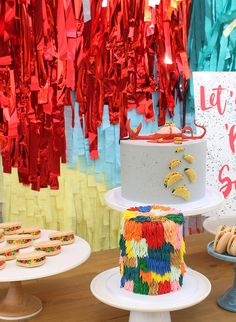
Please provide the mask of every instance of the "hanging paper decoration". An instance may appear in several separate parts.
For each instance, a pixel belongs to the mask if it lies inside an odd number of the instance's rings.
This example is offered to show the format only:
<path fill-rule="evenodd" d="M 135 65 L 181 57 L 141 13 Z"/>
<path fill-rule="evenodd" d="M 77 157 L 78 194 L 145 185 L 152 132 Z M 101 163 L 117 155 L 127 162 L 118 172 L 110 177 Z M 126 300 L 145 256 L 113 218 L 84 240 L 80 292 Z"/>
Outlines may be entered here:
<path fill-rule="evenodd" d="M 127 0 L 105 1 L 99 0 L 96 2 L 92 0 L 91 11 L 91 21 L 84 28 L 83 49 L 78 57 L 76 90 L 77 100 L 80 105 L 80 114 L 81 124 L 84 129 L 85 137 L 89 139 L 90 147 L 90 156 L 93 160 L 98 158 L 98 129 L 101 125 L 104 103 L 109 105 L 109 119 L 111 124 L 120 124 L 120 138 L 127 136 L 126 125 L 128 111 L 135 108 L 139 114 L 143 114 L 147 122 L 155 121 L 152 97 L 154 91 L 159 90 L 159 114 L 158 125 L 164 125 L 167 111 L 174 116 L 175 99 L 176 93 L 181 100 L 186 90 L 186 81 L 190 76 L 187 54 L 187 40 L 190 6 L 191 0 L 173 1 L 167 0 L 157 1 L 135 1 Z M 156 59 L 158 78 L 157 83 L 153 73 L 154 68 L 154 55 Z"/>
<path fill-rule="evenodd" d="M 60 161 L 65 162 L 64 103 L 67 98 L 66 93 L 68 88 L 74 88 L 75 73 L 74 62 L 77 44 L 77 36 L 79 20 L 75 19 L 73 1 L 40 0 L 42 1 L 5 0 L 0 2 L 0 128 L 7 141 L 2 148 L 3 168 L 5 172 L 10 173 L 13 167 L 17 167 L 19 179 L 23 184 L 30 184 L 34 190 L 49 186 L 53 189 L 58 189 L 58 177 L 60 173 Z"/>
<path fill-rule="evenodd" d="M 99 158 L 98 147 L 98 129 L 102 124 L 104 105 L 108 105 L 109 121 L 111 125 L 120 124 L 120 138 L 126 136 L 127 112 L 135 108 L 138 114 L 142 114 L 147 122 L 155 122 L 152 93 L 159 89 L 159 108 L 158 125 L 164 125 L 167 112 L 172 117 L 174 113 L 176 95 L 182 101 L 186 90 L 186 81 L 190 76 L 186 50 L 190 4 L 191 0 L 168 0 L 156 1 L 112 0 L 84 1 L 72 0 L 63 1 L 55 0 L 0 0 L 0 128 L 7 140 L 2 149 L 4 171 L 10 173 L 13 166 L 18 168 L 19 181 L 27 185 L 31 185 L 34 190 L 49 186 L 53 189 L 58 189 L 58 177 L 60 173 L 60 161 L 65 162 L 64 105 L 70 105 L 72 110 L 72 128 L 76 117 L 71 91 L 76 91 L 76 99 L 79 104 L 79 114 L 82 130 L 89 143 L 90 159 Z M 154 63 L 158 74 L 158 80 L 154 76 Z"/>
<path fill-rule="evenodd" d="M 232 0 L 195 0 L 192 5 L 191 22 L 189 33 L 189 46 L 188 50 L 190 55 L 190 61 L 191 71 L 236 71 L 236 65 L 235 53 L 236 49 L 236 2 Z M 187 99 L 188 112 L 194 112 L 193 85 L 191 78 L 190 84 L 190 88 Z"/>

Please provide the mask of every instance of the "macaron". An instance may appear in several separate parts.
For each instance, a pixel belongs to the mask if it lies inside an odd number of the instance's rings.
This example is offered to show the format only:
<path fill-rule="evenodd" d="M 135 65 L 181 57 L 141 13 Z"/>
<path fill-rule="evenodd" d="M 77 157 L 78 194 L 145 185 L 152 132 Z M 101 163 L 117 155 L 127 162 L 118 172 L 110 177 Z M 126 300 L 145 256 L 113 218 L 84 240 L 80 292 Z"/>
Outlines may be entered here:
<path fill-rule="evenodd" d="M 34 251 L 34 252 L 22 254 L 17 255 L 16 260 L 16 264 L 19 266 L 30 268 L 41 266 L 46 263 L 46 256 L 45 252 L 40 252 Z"/>
<path fill-rule="evenodd" d="M 9 235 L 16 234 L 20 233 L 22 228 L 22 224 L 17 222 L 13 223 L 14 222 L 8 222 L 6 223 L 1 223 L 0 225 L 0 229 L 3 229 L 5 233 L 5 235 Z"/>
<path fill-rule="evenodd" d="M 216 234 L 214 242 L 214 251 L 221 254 L 225 253 L 227 249 L 227 245 L 232 235 L 233 234 L 231 230 L 233 228 L 223 225 L 219 227 Z"/>
<path fill-rule="evenodd" d="M 10 260 L 15 259 L 17 255 L 19 252 L 19 247 L 14 245 L 10 245 L 12 246 L 1 247 L 0 250 L 0 256 L 5 256 L 6 258 L 6 260 Z"/>
<path fill-rule="evenodd" d="M 39 227 L 35 226 L 36 227 L 30 227 L 22 228 L 22 234 L 29 234 L 34 238 L 32 239 L 36 239 L 40 238 L 41 234 L 41 231 Z"/>
<path fill-rule="evenodd" d="M 25 248 L 31 246 L 33 242 L 33 238 L 32 235 L 28 234 L 18 234 L 20 235 L 16 235 L 6 236 L 6 242 L 10 245 L 15 245 L 19 247 L 17 248 Z"/>
<path fill-rule="evenodd" d="M 227 253 L 232 256 L 236 256 L 236 234 L 233 234 L 229 240 L 227 246 Z"/>
<path fill-rule="evenodd" d="M 61 244 L 62 244 L 60 240 L 56 240 L 52 241 L 51 240 L 49 241 L 40 242 L 34 243 L 35 252 L 36 251 L 41 251 L 45 252 L 46 256 L 53 256 L 59 254 L 61 251 Z"/>
<path fill-rule="evenodd" d="M 4 242 L 5 238 L 5 234 L 4 229 L 0 229 L 0 243 L 3 242 Z"/>
<path fill-rule="evenodd" d="M 0 270 L 4 268 L 6 265 L 6 257 L 4 256 L 0 256 Z"/>
<path fill-rule="evenodd" d="M 63 232 L 57 232 L 49 234 L 49 239 L 53 241 L 56 240 L 57 240 L 61 241 L 62 245 L 66 245 L 71 244 L 75 241 L 75 236 L 73 231 L 67 231 Z"/>

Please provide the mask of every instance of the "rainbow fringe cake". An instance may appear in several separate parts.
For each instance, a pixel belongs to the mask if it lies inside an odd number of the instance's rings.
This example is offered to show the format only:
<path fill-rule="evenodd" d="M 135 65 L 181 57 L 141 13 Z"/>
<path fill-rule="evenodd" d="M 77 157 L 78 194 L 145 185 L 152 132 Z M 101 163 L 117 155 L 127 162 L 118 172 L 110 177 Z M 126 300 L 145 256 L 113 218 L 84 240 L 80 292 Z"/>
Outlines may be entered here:
<path fill-rule="evenodd" d="M 121 286 L 127 290 L 136 293 L 148 295 L 159 295 L 179 290 L 183 283 L 183 277 L 185 270 L 184 259 L 185 249 L 185 245 L 183 237 L 183 227 L 184 219 L 183 214 L 178 213 L 178 211 L 172 208 L 155 205 L 135 208 L 131 208 L 125 211 L 121 225 L 120 246 L 120 258 Z"/>

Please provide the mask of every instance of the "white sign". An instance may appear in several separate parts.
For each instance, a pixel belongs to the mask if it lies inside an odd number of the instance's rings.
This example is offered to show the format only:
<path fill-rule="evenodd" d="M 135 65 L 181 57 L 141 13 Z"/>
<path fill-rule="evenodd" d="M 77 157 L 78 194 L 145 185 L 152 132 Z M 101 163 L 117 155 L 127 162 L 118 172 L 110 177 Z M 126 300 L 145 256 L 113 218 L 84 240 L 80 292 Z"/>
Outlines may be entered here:
<path fill-rule="evenodd" d="M 236 72 L 193 72 L 195 110 L 197 123 L 202 124 L 207 127 L 207 144 L 208 148 L 207 159 L 207 184 L 217 188 L 222 192 L 226 200 L 225 207 L 219 211 L 219 214 L 230 215 L 236 215 Z"/>

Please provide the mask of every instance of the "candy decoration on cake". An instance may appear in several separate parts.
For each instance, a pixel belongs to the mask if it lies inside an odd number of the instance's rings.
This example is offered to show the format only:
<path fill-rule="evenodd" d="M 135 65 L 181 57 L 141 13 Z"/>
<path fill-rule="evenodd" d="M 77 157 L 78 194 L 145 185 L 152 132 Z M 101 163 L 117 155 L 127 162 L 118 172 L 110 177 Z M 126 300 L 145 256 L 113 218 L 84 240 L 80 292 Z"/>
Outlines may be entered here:
<path fill-rule="evenodd" d="M 187 201 L 190 199 L 190 192 L 188 188 L 186 186 L 182 185 L 183 186 L 178 186 L 173 189 L 172 192 L 173 195 L 181 198 Z"/>
<path fill-rule="evenodd" d="M 184 216 L 175 209 L 168 207 L 153 205 L 154 206 L 137 207 L 131 208 L 125 211 L 123 215 L 123 220 L 121 224 L 120 241 L 120 259 L 121 287 L 131 292 L 148 295 L 159 295 L 179 290 L 183 283 L 183 278 L 185 271 L 184 259 L 185 249 L 185 245 L 183 237 L 183 228 Z"/>
<path fill-rule="evenodd" d="M 197 178 L 197 174 L 195 170 L 191 168 L 186 168 L 185 167 L 184 172 L 187 176 L 190 182 L 191 183 L 195 182 Z"/>
<path fill-rule="evenodd" d="M 178 167 L 181 163 L 181 160 L 173 159 L 175 160 L 171 160 L 169 163 L 169 169 L 171 170 Z"/>
<path fill-rule="evenodd" d="M 194 161 L 194 157 L 193 156 L 189 154 L 185 154 L 184 156 L 183 154 L 183 159 L 190 164 L 192 164 Z"/>
<path fill-rule="evenodd" d="M 183 147 L 179 147 L 177 148 L 176 148 L 175 152 L 178 153 L 185 151 L 185 148 Z"/>
<path fill-rule="evenodd" d="M 191 168 L 184 168 L 183 173 L 179 172 L 181 171 L 180 168 L 178 172 L 169 172 L 164 178 L 164 186 L 167 188 L 173 187 L 172 186 L 179 182 L 183 180 L 185 175 L 188 179 L 188 183 L 192 184 L 196 182 L 197 178 L 197 173 L 195 169 Z M 186 184 L 184 184 L 180 185 L 174 186 L 174 189 L 171 190 L 172 195 L 183 199 L 183 200 L 187 201 L 190 199 L 191 195 L 190 191 Z M 180 166 L 183 162 L 179 159 L 173 159 L 169 161 L 168 169 L 171 170 L 175 168 Z M 183 160 L 189 164 L 195 163 L 194 162 L 194 156 L 190 154 L 184 154 L 182 157 Z M 183 149 L 176 149 L 175 153 L 176 152 L 182 152 L 185 150 Z"/>
<path fill-rule="evenodd" d="M 177 172 L 171 172 L 165 177 L 164 182 L 164 186 L 168 188 L 172 186 L 174 184 L 182 180 L 183 180 L 184 176 L 181 173 Z"/>

